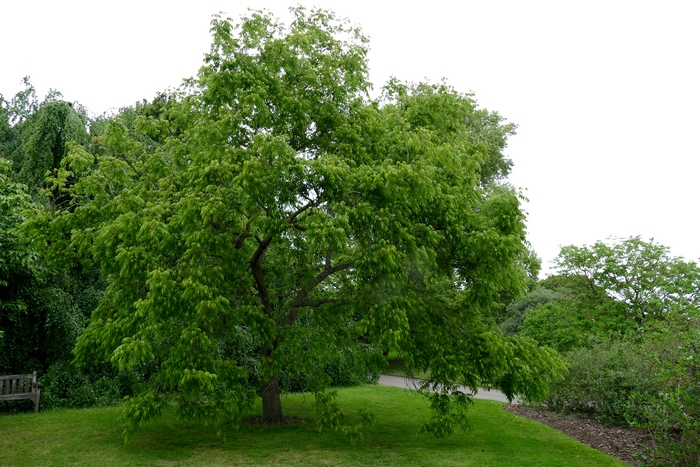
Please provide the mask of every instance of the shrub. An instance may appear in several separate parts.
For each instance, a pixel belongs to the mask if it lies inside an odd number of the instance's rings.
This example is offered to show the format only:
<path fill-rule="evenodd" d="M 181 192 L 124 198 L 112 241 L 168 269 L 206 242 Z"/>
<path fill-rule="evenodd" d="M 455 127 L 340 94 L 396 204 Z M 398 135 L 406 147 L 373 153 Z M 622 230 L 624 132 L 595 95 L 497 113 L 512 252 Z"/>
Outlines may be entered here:
<path fill-rule="evenodd" d="M 700 317 L 682 314 L 674 318 L 669 316 L 665 325 L 647 329 L 643 340 L 635 341 L 592 338 L 588 346 L 567 352 L 564 356 L 569 368 L 569 374 L 564 381 L 553 383 L 543 403 L 553 410 L 594 416 L 604 423 L 631 426 L 648 430 L 654 436 L 655 448 L 648 456 L 652 465 L 675 466 L 700 465 L 700 348 Z"/>
<path fill-rule="evenodd" d="M 655 363 L 640 345 L 627 341 L 605 340 L 593 340 L 589 345 L 566 353 L 564 357 L 569 369 L 569 374 L 563 381 L 553 383 L 547 396 L 543 402 L 551 409 L 568 413 L 578 413 L 596 417 L 599 421 L 610 424 L 625 425 L 639 422 L 643 417 L 640 407 L 632 402 L 632 394 L 646 395 L 653 393 L 657 383 Z"/>
<path fill-rule="evenodd" d="M 661 466 L 680 466 L 700 465 L 700 382 L 688 386 L 675 388 L 657 394 L 651 398 L 640 397 L 640 405 L 643 404 L 646 423 L 637 425 L 648 429 L 652 432 L 657 448 L 652 452 L 653 464 Z"/>
<path fill-rule="evenodd" d="M 82 408 L 96 406 L 102 406 L 120 403 L 124 397 L 133 393 L 134 386 L 144 381 L 151 370 L 144 365 L 132 370 L 124 372 L 119 372 L 109 364 L 105 363 L 96 366 L 88 370 L 80 370 L 70 363 L 63 362 L 52 365 L 47 372 L 38 380 L 42 383 L 41 404 L 42 409 L 61 408 Z"/>
<path fill-rule="evenodd" d="M 649 332 L 647 347 L 650 355 L 657 355 L 659 383 L 656 391 L 652 394 L 634 394 L 633 403 L 642 408 L 643 421 L 635 425 L 648 429 L 653 435 L 657 446 L 652 455 L 658 465 L 680 466 L 700 465 L 700 314 L 696 311 L 672 316 L 667 326 Z"/>

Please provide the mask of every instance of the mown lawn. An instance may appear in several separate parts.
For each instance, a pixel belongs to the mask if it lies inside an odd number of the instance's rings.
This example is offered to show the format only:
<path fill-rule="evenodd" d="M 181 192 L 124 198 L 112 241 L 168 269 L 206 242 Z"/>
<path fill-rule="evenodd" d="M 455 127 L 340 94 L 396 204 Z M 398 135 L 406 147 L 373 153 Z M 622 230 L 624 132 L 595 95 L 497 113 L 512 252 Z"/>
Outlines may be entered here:
<path fill-rule="evenodd" d="M 590 448 L 544 425 L 506 413 L 498 402 L 477 400 L 471 411 L 473 430 L 466 433 L 458 432 L 441 441 L 418 433 L 429 412 L 424 399 L 404 389 L 388 387 L 364 386 L 339 390 L 339 404 L 349 413 L 363 407 L 376 415 L 375 423 L 365 431 L 365 439 L 353 445 L 342 434 L 319 434 L 314 423 L 313 397 L 295 394 L 284 399 L 286 414 L 309 419 L 309 423 L 272 427 L 244 425 L 238 432 L 229 433 L 225 441 L 217 437 L 211 427 L 180 422 L 170 415 L 150 423 L 125 445 L 121 436 L 118 407 L 75 410 L 63 410 L 0 416 L 0 465 L 79 465 L 130 466 L 143 465 L 182 466 L 215 465 L 275 466 L 299 465 L 340 466 L 623 466 L 627 464 Z"/>

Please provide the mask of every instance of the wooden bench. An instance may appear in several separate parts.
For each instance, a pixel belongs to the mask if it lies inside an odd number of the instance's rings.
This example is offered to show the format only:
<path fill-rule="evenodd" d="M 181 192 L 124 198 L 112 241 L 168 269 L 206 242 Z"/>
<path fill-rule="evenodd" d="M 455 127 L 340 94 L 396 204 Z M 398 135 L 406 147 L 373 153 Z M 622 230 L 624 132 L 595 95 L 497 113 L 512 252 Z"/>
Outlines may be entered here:
<path fill-rule="evenodd" d="M 0 400 L 19 400 L 26 399 L 34 401 L 34 411 L 39 412 L 40 392 L 40 383 L 37 382 L 37 375 L 34 371 L 33 374 L 0 376 Z"/>

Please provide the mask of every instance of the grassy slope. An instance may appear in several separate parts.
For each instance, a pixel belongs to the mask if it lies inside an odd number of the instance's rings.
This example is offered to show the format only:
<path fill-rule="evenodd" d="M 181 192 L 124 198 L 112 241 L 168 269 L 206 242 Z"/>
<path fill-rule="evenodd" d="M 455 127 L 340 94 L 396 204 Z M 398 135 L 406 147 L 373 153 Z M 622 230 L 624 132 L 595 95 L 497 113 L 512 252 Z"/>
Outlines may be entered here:
<path fill-rule="evenodd" d="M 441 441 L 418 433 L 421 423 L 427 419 L 428 410 L 422 398 L 399 388 L 364 386 L 340 390 L 339 405 L 349 413 L 363 407 L 376 414 L 376 422 L 366 431 L 365 440 L 353 445 L 342 436 L 334 433 L 319 435 L 313 423 L 274 427 L 246 426 L 222 442 L 210 427 L 182 423 L 169 416 L 149 424 L 125 445 L 120 435 L 121 428 L 117 422 L 119 408 L 48 411 L 37 415 L 32 413 L 0 417 L 0 465 L 161 465 L 165 466 L 228 465 L 266 466 L 270 465 L 381 466 L 621 466 L 626 464 L 579 443 L 541 424 L 506 413 L 497 402 L 477 400 L 471 412 L 474 429 L 466 433 L 459 432 Z M 295 395 L 284 399 L 286 414 L 313 418 L 313 397 Z"/>

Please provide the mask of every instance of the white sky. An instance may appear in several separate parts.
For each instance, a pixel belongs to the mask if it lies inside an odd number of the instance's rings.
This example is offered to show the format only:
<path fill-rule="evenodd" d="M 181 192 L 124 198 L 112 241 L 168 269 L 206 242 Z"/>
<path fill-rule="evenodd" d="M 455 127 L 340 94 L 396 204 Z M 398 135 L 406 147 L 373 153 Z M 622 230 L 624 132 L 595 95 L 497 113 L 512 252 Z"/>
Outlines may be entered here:
<path fill-rule="evenodd" d="M 587 245 L 611 236 L 640 235 L 670 247 L 673 254 L 693 260 L 700 258 L 698 196 L 700 101 L 700 1 L 630 1 L 441 1 L 418 2 L 396 1 L 220 1 L 63 1 L 0 0 L 0 91 L 7 99 L 21 89 L 21 77 L 30 75 L 42 98 L 50 87 L 62 92 L 66 100 L 79 102 L 96 114 L 154 97 L 157 92 L 178 85 L 183 78 L 195 75 L 209 46 L 210 15 L 222 11 L 236 19 L 249 8 L 268 8 L 284 19 L 291 4 L 330 8 L 360 25 L 371 40 L 370 67 L 372 81 L 377 89 L 392 75 L 404 80 L 437 82 L 444 77 L 460 92 L 473 91 L 479 103 L 518 124 L 518 135 L 511 139 L 507 152 L 516 165 L 509 181 L 526 190 L 529 238 L 546 269 L 563 244 Z"/>

